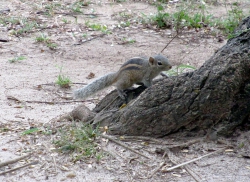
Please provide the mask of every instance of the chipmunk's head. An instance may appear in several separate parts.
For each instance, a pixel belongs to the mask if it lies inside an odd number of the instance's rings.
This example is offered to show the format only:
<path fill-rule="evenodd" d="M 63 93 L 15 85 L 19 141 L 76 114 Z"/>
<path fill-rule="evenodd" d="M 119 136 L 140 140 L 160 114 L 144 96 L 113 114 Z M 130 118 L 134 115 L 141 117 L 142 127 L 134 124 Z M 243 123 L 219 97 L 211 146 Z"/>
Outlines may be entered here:
<path fill-rule="evenodd" d="M 165 71 L 170 70 L 172 67 L 172 65 L 171 65 L 166 57 L 160 54 L 156 55 L 152 57 L 149 58 L 149 64 L 152 66 L 154 66 L 158 68 L 158 70 Z"/>

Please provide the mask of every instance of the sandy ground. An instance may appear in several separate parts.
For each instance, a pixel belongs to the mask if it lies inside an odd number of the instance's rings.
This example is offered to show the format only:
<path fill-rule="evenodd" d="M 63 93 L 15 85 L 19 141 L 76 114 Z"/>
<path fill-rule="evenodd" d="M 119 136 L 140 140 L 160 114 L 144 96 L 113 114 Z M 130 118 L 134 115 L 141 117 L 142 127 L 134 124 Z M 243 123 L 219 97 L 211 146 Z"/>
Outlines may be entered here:
<path fill-rule="evenodd" d="M 45 5 L 51 5 L 52 2 L 35 0 L 27 1 L 11 0 L 7 1 L 3 0 L 0 3 L 0 10 L 11 9 L 7 14 L 0 14 L 0 18 L 5 16 L 14 17 L 21 17 L 35 20 L 41 24 L 46 24 L 46 28 L 39 29 L 17 36 L 11 35 L 11 30 L 18 30 L 20 25 L 0 25 L 0 39 L 8 40 L 8 42 L 0 42 L 0 148 L 0 162 L 12 159 L 33 150 L 33 155 L 28 159 L 0 168 L 0 173 L 31 161 L 38 160 L 39 164 L 28 167 L 0 176 L 0 181 L 119 181 L 194 181 L 193 177 L 183 168 L 168 172 L 163 169 L 156 172 L 152 178 L 147 178 L 163 162 L 162 156 L 154 152 L 157 147 L 165 147 L 158 144 L 142 145 L 140 141 L 126 143 L 148 155 L 150 159 L 139 157 L 123 148 L 112 143 L 99 143 L 107 150 L 116 156 L 106 156 L 98 164 L 95 160 L 81 161 L 73 164 L 69 156 L 60 154 L 54 151 L 54 147 L 52 143 L 53 136 L 39 135 L 22 135 L 22 132 L 32 127 L 42 127 L 46 124 L 52 123 L 54 118 L 70 111 L 80 103 L 64 99 L 71 96 L 72 91 L 92 81 L 86 77 L 92 72 L 96 78 L 110 72 L 118 70 L 124 61 L 135 56 L 149 56 L 160 52 L 176 33 L 171 29 L 159 30 L 154 27 L 148 28 L 137 22 L 142 13 L 149 15 L 156 12 L 155 6 L 145 2 L 124 1 L 126 2 L 94 1 L 87 6 L 83 8 L 84 15 L 63 14 L 60 8 L 55 8 L 53 16 L 47 16 L 37 12 L 44 11 Z M 246 182 L 250 181 L 250 161 L 245 157 L 250 155 L 246 152 L 250 143 L 249 133 L 239 133 L 225 141 L 235 146 L 244 143 L 245 147 L 228 150 L 188 165 L 203 181 L 231 181 Z M 163 52 L 173 65 L 186 64 L 199 68 L 216 50 L 224 45 L 227 41 L 218 42 L 218 37 L 207 34 L 202 30 L 198 32 L 191 30 L 184 33 L 174 40 Z M 182 162 L 187 161 L 224 147 L 226 144 L 218 144 L 212 141 L 199 142 L 176 154 Z M 62 67 L 62 73 L 70 78 L 73 83 L 84 83 L 82 84 L 74 84 L 68 89 L 63 89 L 54 84 Z M 42 34 L 47 35 L 52 41 L 58 45 L 56 49 L 52 50 L 42 43 L 38 43 L 35 39 Z M 112 34 L 104 34 L 100 31 L 94 31 L 84 25 L 88 21 L 92 24 L 106 25 Z M 173 144 L 184 143 L 194 138 L 181 137 L 174 135 L 163 140 Z M 221 4 L 216 6 L 209 6 L 208 10 L 212 12 L 217 16 L 225 16 L 226 7 Z M 89 108 L 93 108 L 100 98 L 113 88 L 109 88 L 98 94 L 85 103 Z M 72 5 L 72 1 L 55 1 L 66 7 Z M 130 27 L 119 28 L 123 21 L 131 21 Z M 168 11 L 174 11 L 178 3 L 168 4 Z M 12 63 L 8 60 L 22 56 L 26 59 Z M 241 4 L 242 9 L 249 9 L 249 1 Z M 166 168 L 174 164 L 167 162 L 164 167 Z M 88 14 L 98 14 L 94 19 Z"/>

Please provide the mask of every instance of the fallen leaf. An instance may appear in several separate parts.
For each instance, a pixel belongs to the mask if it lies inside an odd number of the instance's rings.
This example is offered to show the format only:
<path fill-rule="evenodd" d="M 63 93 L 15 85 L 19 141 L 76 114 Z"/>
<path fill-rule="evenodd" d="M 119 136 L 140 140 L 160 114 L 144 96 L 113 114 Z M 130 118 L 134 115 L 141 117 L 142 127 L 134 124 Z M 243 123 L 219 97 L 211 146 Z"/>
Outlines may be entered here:
<path fill-rule="evenodd" d="M 91 79 L 95 77 L 95 74 L 91 72 L 90 72 L 88 76 L 85 78 L 90 79 Z"/>
<path fill-rule="evenodd" d="M 73 172 L 69 172 L 66 176 L 66 177 L 71 178 L 77 177 L 75 176 L 77 175 Z"/>
<path fill-rule="evenodd" d="M 234 150 L 232 149 L 226 149 L 225 152 L 234 152 Z"/>
<path fill-rule="evenodd" d="M 172 173 L 173 176 L 177 177 L 181 177 L 181 175 L 180 174 Z"/>

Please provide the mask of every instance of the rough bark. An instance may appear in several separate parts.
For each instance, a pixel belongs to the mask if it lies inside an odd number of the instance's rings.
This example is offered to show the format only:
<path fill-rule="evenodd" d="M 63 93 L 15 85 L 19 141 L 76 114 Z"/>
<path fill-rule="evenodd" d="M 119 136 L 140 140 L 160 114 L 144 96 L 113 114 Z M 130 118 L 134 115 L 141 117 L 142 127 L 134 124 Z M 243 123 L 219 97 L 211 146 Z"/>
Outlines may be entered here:
<path fill-rule="evenodd" d="M 194 130 L 206 129 L 213 127 L 221 134 L 228 135 L 232 132 L 235 127 L 245 122 L 249 122 L 250 106 L 250 16 L 244 20 L 235 33 L 236 36 L 228 41 L 226 45 L 219 49 L 210 59 L 206 61 L 202 67 L 195 71 L 191 72 L 175 77 L 171 77 L 160 81 L 144 91 L 141 95 L 134 100 L 130 101 L 126 107 L 118 109 L 122 102 L 118 98 L 116 102 L 111 103 L 116 97 L 116 93 L 114 92 L 107 96 L 98 106 L 94 111 L 98 112 L 108 104 L 111 104 L 95 118 L 95 123 L 99 123 L 102 125 L 109 125 L 109 134 L 130 135 L 164 136 L 181 129 Z"/>
<path fill-rule="evenodd" d="M 243 125 L 250 128 L 250 30 L 250 17 L 247 17 L 235 31 L 235 37 L 229 40 L 226 45 L 219 49 L 210 59 L 206 61 L 202 67 L 195 71 L 191 72 L 175 77 L 166 78 L 158 81 L 152 86 L 146 89 L 142 86 L 132 90 L 127 91 L 128 98 L 127 100 L 128 104 L 125 106 L 123 101 L 119 97 L 116 90 L 110 93 L 91 111 L 83 105 L 79 106 L 71 112 L 59 118 L 59 120 L 81 120 L 85 122 L 90 122 L 97 126 L 109 126 L 108 134 L 129 135 L 137 135 L 161 137 L 182 129 L 189 131 L 203 131 L 208 129 L 212 134 L 230 135 L 237 126 Z"/>

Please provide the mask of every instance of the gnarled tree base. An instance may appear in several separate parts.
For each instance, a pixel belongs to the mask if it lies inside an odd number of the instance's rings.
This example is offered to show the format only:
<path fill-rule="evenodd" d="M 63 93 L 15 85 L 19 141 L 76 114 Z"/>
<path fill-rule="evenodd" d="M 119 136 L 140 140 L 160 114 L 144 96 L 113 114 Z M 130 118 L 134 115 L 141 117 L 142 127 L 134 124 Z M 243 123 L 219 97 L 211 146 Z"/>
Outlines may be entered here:
<path fill-rule="evenodd" d="M 109 126 L 109 134 L 128 135 L 164 136 L 181 129 L 192 130 L 205 130 L 211 128 L 216 129 L 220 135 L 230 135 L 236 127 L 245 123 L 249 123 L 250 105 L 250 17 L 248 17 L 237 30 L 236 34 L 237 36 L 231 39 L 208 60 L 198 70 L 175 77 L 166 78 L 147 89 L 138 97 L 137 96 L 142 90 L 130 91 L 131 99 L 137 97 L 128 103 L 126 107 L 119 109 L 123 102 L 117 96 L 117 92 L 112 92 L 103 99 L 93 111 L 99 113 L 93 116 L 94 123 L 98 123 Z"/>

